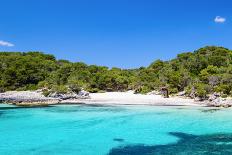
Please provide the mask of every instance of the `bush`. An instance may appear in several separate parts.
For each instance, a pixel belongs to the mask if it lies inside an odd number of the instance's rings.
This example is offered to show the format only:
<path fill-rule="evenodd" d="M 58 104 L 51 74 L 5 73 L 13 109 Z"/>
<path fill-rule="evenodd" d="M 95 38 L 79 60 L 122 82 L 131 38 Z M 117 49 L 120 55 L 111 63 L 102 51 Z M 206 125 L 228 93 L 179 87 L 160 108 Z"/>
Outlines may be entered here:
<path fill-rule="evenodd" d="M 228 85 L 224 84 L 222 84 L 220 85 L 216 87 L 215 86 L 215 91 L 218 92 L 228 95 L 230 95 L 231 90 L 232 90 L 231 86 L 227 84 Z"/>
<path fill-rule="evenodd" d="M 192 86 L 190 85 L 186 87 L 185 86 L 184 91 L 185 91 L 187 96 L 191 96 L 190 95 L 192 91 Z"/>
<path fill-rule="evenodd" d="M 46 97 L 50 94 L 50 91 L 46 90 L 43 90 L 42 94 Z"/>
<path fill-rule="evenodd" d="M 134 93 L 138 93 L 145 94 L 151 91 L 151 89 L 147 86 L 143 86 L 138 89 L 134 91 L 136 92 Z"/>
<path fill-rule="evenodd" d="M 229 97 L 227 96 L 229 95 L 224 94 L 220 97 L 225 98 Z"/>
<path fill-rule="evenodd" d="M 49 84 L 47 81 L 42 81 L 38 83 L 38 88 L 49 88 L 50 85 Z"/>
<path fill-rule="evenodd" d="M 57 86 L 53 86 L 52 91 L 55 92 L 59 93 L 64 94 L 68 93 L 68 87 L 63 85 L 55 85 Z"/>
<path fill-rule="evenodd" d="M 196 95 L 197 97 L 206 98 L 207 94 L 207 91 L 205 89 L 205 85 L 203 84 L 198 84 L 196 87 Z"/>
<path fill-rule="evenodd" d="M 90 88 L 86 90 L 91 93 L 96 93 L 100 91 L 100 89 L 96 88 Z"/>
<path fill-rule="evenodd" d="M 81 90 L 81 86 L 77 84 L 70 84 L 69 87 L 71 90 L 72 91 L 76 93 L 79 93 Z"/>
<path fill-rule="evenodd" d="M 177 94 L 178 93 L 178 89 L 176 88 L 171 88 L 170 90 L 169 88 L 169 93 L 172 94 Z"/>

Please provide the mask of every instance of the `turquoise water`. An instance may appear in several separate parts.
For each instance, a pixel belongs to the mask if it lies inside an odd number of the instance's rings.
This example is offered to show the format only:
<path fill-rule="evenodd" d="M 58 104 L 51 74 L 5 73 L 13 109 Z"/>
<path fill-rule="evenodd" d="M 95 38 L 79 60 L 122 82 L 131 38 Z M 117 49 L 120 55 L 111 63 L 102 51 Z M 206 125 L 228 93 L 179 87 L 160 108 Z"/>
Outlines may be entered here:
<path fill-rule="evenodd" d="M 192 108 L 186 107 L 172 107 L 142 106 L 95 106 L 73 105 L 61 105 L 48 107 L 32 108 L 19 108 L 12 106 L 0 104 L 0 155 L 39 155 L 43 154 L 50 155 L 100 155 L 109 154 L 113 155 L 130 154 L 136 155 L 147 154 L 179 154 L 183 155 L 188 154 L 232 154 L 232 109 L 220 109 L 197 107 Z"/>

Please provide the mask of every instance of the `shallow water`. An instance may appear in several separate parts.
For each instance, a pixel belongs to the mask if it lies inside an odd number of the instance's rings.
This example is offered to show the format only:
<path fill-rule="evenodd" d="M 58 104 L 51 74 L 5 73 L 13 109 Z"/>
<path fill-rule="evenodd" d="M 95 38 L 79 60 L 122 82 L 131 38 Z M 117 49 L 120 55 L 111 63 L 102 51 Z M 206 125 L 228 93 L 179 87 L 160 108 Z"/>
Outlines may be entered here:
<path fill-rule="evenodd" d="M 221 109 L 198 107 L 168 107 L 146 106 L 95 106 L 73 105 L 61 105 L 48 107 L 34 108 L 19 108 L 12 106 L 0 104 L 0 154 L 8 155 L 38 155 L 44 154 L 48 155 L 52 154 L 61 155 L 102 155 L 106 154 L 117 155 L 132 155 L 170 154 L 179 154 L 183 155 L 192 154 L 232 154 L 232 109 Z"/>

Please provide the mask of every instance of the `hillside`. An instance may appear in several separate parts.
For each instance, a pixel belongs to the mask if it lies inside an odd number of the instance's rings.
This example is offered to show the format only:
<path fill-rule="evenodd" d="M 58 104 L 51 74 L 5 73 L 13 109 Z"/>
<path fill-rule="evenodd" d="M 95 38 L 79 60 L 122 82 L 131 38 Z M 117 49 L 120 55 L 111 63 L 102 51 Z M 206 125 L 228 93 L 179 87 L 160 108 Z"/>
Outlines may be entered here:
<path fill-rule="evenodd" d="M 74 63 L 64 60 L 58 60 L 52 55 L 44 54 L 40 52 L 0 52 L 0 92 L 11 90 L 33 90 L 46 87 L 49 91 L 66 92 L 71 89 L 73 91 L 77 92 L 82 88 L 90 92 L 113 91 L 124 91 L 133 89 L 138 93 L 146 93 L 154 90 L 158 90 L 162 87 L 168 87 L 169 91 L 174 94 L 185 90 L 187 96 L 192 96 L 192 95 L 203 98 L 207 98 L 207 94 L 218 92 L 225 96 L 232 95 L 232 51 L 222 47 L 208 46 L 195 51 L 178 54 L 177 57 L 169 61 L 156 60 L 149 66 L 136 69 L 126 69 L 114 68 L 110 69 L 103 66 L 89 65 L 79 62 Z M 43 92 L 46 94 L 50 92 Z"/>

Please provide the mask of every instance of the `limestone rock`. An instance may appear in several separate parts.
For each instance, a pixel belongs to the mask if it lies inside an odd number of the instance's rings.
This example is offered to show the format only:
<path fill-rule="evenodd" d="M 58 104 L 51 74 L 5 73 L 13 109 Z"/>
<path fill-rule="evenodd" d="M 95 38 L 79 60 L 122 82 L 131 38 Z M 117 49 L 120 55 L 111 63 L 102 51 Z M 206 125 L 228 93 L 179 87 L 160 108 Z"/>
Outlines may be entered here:
<path fill-rule="evenodd" d="M 185 96 L 186 94 L 186 92 L 184 91 L 180 92 L 176 95 L 179 96 Z"/>

